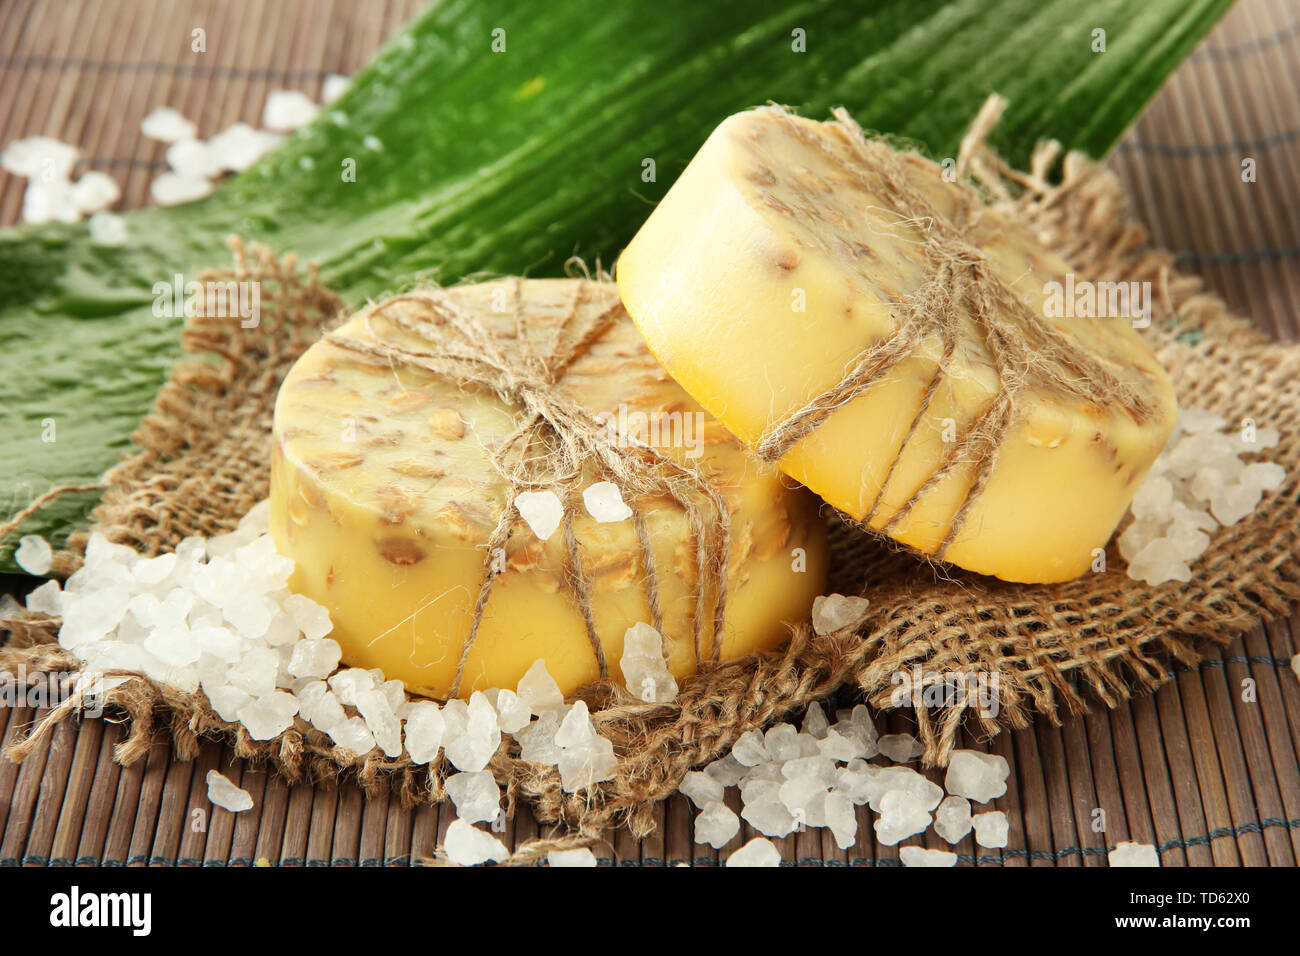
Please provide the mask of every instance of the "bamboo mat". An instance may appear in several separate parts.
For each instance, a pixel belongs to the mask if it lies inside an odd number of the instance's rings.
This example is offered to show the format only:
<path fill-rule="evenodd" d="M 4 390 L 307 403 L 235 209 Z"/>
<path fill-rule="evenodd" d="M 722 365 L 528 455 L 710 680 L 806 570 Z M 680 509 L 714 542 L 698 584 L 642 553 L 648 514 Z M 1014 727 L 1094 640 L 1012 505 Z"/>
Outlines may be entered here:
<path fill-rule="evenodd" d="M 973 745 L 1001 753 L 1014 767 L 1007 795 L 994 803 L 1012 823 L 1007 850 L 977 849 L 969 837 L 956 847 L 962 865 L 1105 866 L 1106 849 L 1127 838 L 1158 845 L 1163 865 L 1295 865 L 1300 855 L 1300 686 L 1286 664 L 1300 649 L 1300 614 L 1255 630 L 1147 697 L 1056 726 L 1046 721 Z M 238 118 L 256 124 L 268 90 L 295 87 L 317 98 L 324 75 L 354 72 L 419 5 L 416 1 L 242 0 L 236 3 L 0 0 L 0 143 L 39 133 L 82 144 L 94 167 L 109 171 L 123 187 L 123 209 L 147 203 L 149 180 L 164 167 L 163 147 L 138 136 L 140 118 L 156 105 L 175 105 L 209 136 Z M 294 785 L 242 766 L 224 746 L 209 741 L 193 762 L 173 761 L 164 741 L 129 769 L 111 761 L 124 728 L 98 719 L 64 726 L 23 765 L 0 763 L 0 864 L 226 865 L 402 866 L 432 854 L 453 817 L 449 807 L 402 808 L 394 798 L 368 799 L 351 783 L 329 790 Z M 1177 252 L 1238 310 L 1285 339 L 1300 334 L 1298 138 L 1300 131 L 1300 10 L 1285 0 L 1242 0 L 1166 86 L 1110 160 L 1158 243 Z M 691 805 L 676 796 L 658 808 L 658 832 L 640 843 L 620 831 L 598 855 L 616 865 L 716 865 L 752 835 L 749 828 L 720 852 L 691 842 Z M 856 846 L 840 851 L 825 830 L 809 830 L 777 842 L 785 860 L 813 866 L 898 866 L 898 848 L 877 845 L 864 807 Z M 204 777 L 217 767 L 253 794 L 254 809 L 236 816 L 207 804 Z M 0 225 L 18 221 L 22 183 L 0 172 Z M 0 731 L 6 744 L 42 713 L 29 709 L 0 708 Z M 538 835 L 539 825 L 525 810 L 506 826 L 507 845 Z M 190 53 L 192 30 L 206 30 L 207 54 Z M 1257 183 L 1241 183 L 1241 161 L 1256 161 Z M 906 842 L 948 849 L 932 832 Z M 892 732 L 908 729 L 904 715 L 885 720 Z"/>

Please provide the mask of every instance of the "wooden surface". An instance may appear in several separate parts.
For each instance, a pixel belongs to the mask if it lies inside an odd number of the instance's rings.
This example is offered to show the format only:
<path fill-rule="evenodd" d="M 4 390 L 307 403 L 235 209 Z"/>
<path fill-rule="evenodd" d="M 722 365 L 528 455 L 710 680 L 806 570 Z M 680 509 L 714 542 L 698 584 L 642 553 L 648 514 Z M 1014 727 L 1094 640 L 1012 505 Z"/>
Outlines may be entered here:
<path fill-rule="evenodd" d="M 1105 866 L 1106 849 L 1127 838 L 1158 845 L 1163 865 L 1295 865 L 1300 854 L 1300 684 L 1287 665 L 1297 650 L 1300 616 L 1257 629 L 1148 697 L 1057 726 L 1045 721 L 980 744 L 1005 756 L 1014 767 L 1007 796 L 994 802 L 1012 821 L 1006 850 L 977 849 L 969 837 L 956 847 L 963 864 Z M 122 209 L 146 204 L 150 178 L 165 167 L 162 146 L 139 137 L 139 118 L 158 105 L 176 106 L 210 136 L 238 118 L 257 125 L 268 90 L 295 87 L 317 98 L 324 75 L 354 72 L 419 5 L 415 0 L 356 2 L 265 0 L 196 3 L 0 0 L 0 144 L 38 133 L 81 144 L 93 167 L 109 171 L 123 187 Z M 350 783 L 332 790 L 293 785 L 241 766 L 222 745 L 210 741 L 194 762 L 172 761 L 165 742 L 129 769 L 110 759 L 123 728 L 97 719 L 64 726 L 23 765 L 0 763 L 0 863 L 142 865 L 404 865 L 431 854 L 453 817 L 450 807 L 402 808 L 390 798 L 368 799 Z M 1238 310 L 1285 339 L 1300 334 L 1299 254 L 1300 9 L 1285 0 L 1242 0 L 1159 95 L 1110 161 L 1158 243 L 1177 252 Z M 691 842 L 692 807 L 678 796 L 658 808 L 658 832 L 640 843 L 616 833 L 598 855 L 619 865 L 716 864 L 753 833 L 718 851 Z M 777 842 L 785 859 L 809 865 L 899 865 L 898 848 L 875 845 L 865 808 L 861 808 L 858 844 L 842 852 L 823 830 L 808 831 Z M 203 777 L 217 767 L 253 794 L 255 809 L 235 816 L 209 806 Z M 0 225 L 18 221 L 24 184 L 0 172 Z M 0 730 L 6 743 L 41 714 L 29 708 L 0 708 Z M 508 844 L 540 832 L 526 811 L 507 826 Z M 206 29 L 208 53 L 190 53 L 191 30 Z M 1242 159 L 1256 160 L 1257 182 L 1241 183 Z M 932 832 L 905 842 L 948 849 Z M 892 714 L 885 723 L 906 730 L 906 716 Z"/>

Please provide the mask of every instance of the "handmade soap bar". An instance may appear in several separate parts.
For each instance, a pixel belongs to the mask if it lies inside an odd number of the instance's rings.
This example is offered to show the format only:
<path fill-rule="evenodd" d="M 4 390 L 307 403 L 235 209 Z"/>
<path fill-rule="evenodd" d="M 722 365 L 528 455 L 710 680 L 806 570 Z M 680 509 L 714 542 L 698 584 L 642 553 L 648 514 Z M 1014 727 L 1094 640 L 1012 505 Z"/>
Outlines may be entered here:
<path fill-rule="evenodd" d="M 1015 581 L 1061 581 L 1086 572 L 1106 543 L 1175 423 L 1176 405 L 1167 375 L 1134 328 L 1142 314 L 1101 315 L 1112 294 L 1088 314 L 1059 292 L 1085 288 L 1064 261 L 983 204 L 971 186 L 946 180 L 939 165 L 866 138 L 847 115 L 819 124 L 771 106 L 732 116 L 716 129 L 620 257 L 616 279 L 625 305 L 658 358 L 681 385 L 734 433 L 837 508 L 911 547 L 969 569 Z"/>
<path fill-rule="evenodd" d="M 642 621 L 666 635 L 668 667 L 677 680 L 696 671 L 697 659 L 726 658 L 773 647 L 787 637 L 786 622 L 804 619 L 825 581 L 826 545 L 815 498 L 756 457 L 682 391 L 652 357 L 608 282 L 511 279 L 402 296 L 366 309 L 306 352 L 284 380 L 275 409 L 270 526 L 279 549 L 297 563 L 291 587 L 329 608 L 346 665 L 381 669 L 418 692 L 447 697 L 493 687 L 512 688 L 539 657 L 567 694 L 606 672 L 618 681 L 625 631 Z"/>

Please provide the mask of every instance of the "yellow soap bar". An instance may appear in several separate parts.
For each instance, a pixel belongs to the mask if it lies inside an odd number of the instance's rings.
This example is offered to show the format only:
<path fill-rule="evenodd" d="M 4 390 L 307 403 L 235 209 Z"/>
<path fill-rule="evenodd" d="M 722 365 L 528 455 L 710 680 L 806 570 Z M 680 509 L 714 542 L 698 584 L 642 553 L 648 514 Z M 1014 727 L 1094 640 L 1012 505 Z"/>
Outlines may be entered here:
<path fill-rule="evenodd" d="M 923 157 L 866 139 L 847 116 L 820 124 L 770 106 L 729 117 L 716 129 L 617 261 L 617 282 L 625 305 L 658 359 L 689 393 L 739 437 L 837 508 L 913 548 L 974 571 L 1022 582 L 1064 581 L 1090 570 L 1173 427 L 1177 410 L 1169 378 L 1134 327 L 1143 317 L 1076 308 L 1064 290 L 1084 289 L 1066 262 L 982 203 L 974 190 Z"/>
<path fill-rule="evenodd" d="M 513 363 L 526 353 L 544 359 L 565 344 L 577 357 L 552 373 L 555 391 L 604 429 L 605 440 L 635 456 L 637 441 L 696 473 L 718 493 L 731 529 L 720 659 L 772 648 L 788 636 L 787 623 L 804 619 L 824 585 L 827 561 L 825 534 L 815 498 L 756 457 L 677 386 L 651 355 L 608 282 L 510 279 L 410 295 L 365 309 L 304 354 L 286 377 L 275 408 L 270 529 L 281 552 L 296 562 L 290 586 L 328 608 L 346 665 L 381 669 L 416 692 L 441 697 L 495 687 L 512 688 L 539 657 L 566 694 L 600 677 L 595 650 L 570 577 L 565 526 L 541 539 L 519 515 L 510 520 L 505 545 L 492 555 L 488 540 L 515 495 L 491 459 L 526 416 L 509 397 L 373 351 L 392 347 L 441 356 L 453 351 L 417 335 L 418 322 L 440 322 L 448 309 L 476 324 Z M 636 622 L 653 623 L 646 562 L 633 519 L 596 521 L 582 494 L 602 477 L 592 469 L 560 496 L 571 525 L 594 628 L 613 679 L 619 680 L 624 633 Z M 628 494 L 624 501 L 644 517 L 671 673 L 680 681 L 714 653 L 716 590 L 707 594 L 700 627 L 699 589 L 703 580 L 688 510 L 670 496 Z M 542 428 L 517 447 L 540 470 L 532 494 L 544 493 L 556 436 Z M 465 655 L 477 602 L 488 574 L 492 578 L 480 625 Z M 710 528 L 721 527 L 719 516 L 703 507 Z"/>

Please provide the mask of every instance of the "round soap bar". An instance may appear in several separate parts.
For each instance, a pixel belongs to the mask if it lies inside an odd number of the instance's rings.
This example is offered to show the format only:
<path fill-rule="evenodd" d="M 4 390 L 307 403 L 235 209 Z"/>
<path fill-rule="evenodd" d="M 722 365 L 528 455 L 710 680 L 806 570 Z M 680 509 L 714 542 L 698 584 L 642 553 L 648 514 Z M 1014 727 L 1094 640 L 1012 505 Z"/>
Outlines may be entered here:
<path fill-rule="evenodd" d="M 837 508 L 905 544 L 968 569 L 1013 581 L 1050 583 L 1078 576 L 1093 566 L 1173 427 L 1177 407 L 1167 375 L 1139 334 L 1143 288 L 1092 288 L 1059 257 L 982 203 L 975 191 L 926 159 L 867 139 L 846 115 L 822 124 L 770 106 L 729 117 L 715 130 L 618 260 L 617 280 L 623 301 L 656 356 L 681 385 L 734 433 Z M 1129 305 L 1127 313 L 1106 313 L 1118 300 Z"/>
<path fill-rule="evenodd" d="M 513 688 L 538 657 L 567 694 L 601 676 L 589 622 L 616 681 L 626 630 L 636 622 L 654 623 L 646 558 L 631 510 L 643 517 L 671 672 L 679 680 L 714 655 L 716 587 L 706 590 L 702 615 L 698 601 L 703 573 L 691 513 L 701 516 L 705 532 L 724 526 L 707 498 L 689 511 L 671 494 L 616 492 L 587 461 L 575 482 L 552 483 L 557 435 L 543 427 L 525 428 L 522 442 L 507 441 L 527 417 L 520 401 L 535 408 L 549 396 L 575 407 L 609 444 L 636 460 L 639 443 L 695 473 L 715 491 L 730 528 L 719 658 L 773 648 L 787 637 L 787 622 L 803 620 L 826 582 L 826 541 L 815 498 L 756 457 L 690 399 L 655 361 L 620 304 L 613 283 L 578 280 L 506 280 L 408 295 L 366 308 L 305 353 L 285 378 L 275 408 L 270 528 L 280 552 L 296 561 L 291 587 L 328 608 L 346 665 L 381 668 L 416 692 L 440 697 L 494 687 Z M 543 395 L 484 387 L 469 362 L 467 375 L 449 377 L 428 363 L 463 353 L 463 343 L 421 333 L 445 334 L 448 314 L 472 324 L 522 377 L 553 391 Z M 502 475 L 523 461 L 536 482 L 521 491 Z M 503 543 L 489 547 L 502 515 L 513 503 Z M 470 642 L 477 601 L 486 593 L 478 626 Z M 697 480 L 682 472 L 690 504 Z"/>

